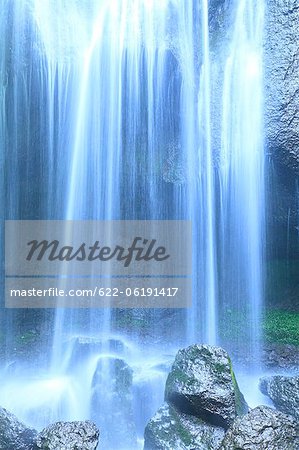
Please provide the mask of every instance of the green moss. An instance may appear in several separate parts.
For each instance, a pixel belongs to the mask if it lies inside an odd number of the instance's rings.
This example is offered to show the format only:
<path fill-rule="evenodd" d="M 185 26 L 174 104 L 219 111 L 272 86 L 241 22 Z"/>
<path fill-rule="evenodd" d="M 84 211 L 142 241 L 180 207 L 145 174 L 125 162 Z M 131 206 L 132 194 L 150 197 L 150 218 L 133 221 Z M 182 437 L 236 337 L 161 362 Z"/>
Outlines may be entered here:
<path fill-rule="evenodd" d="M 31 331 L 27 331 L 18 337 L 19 343 L 20 344 L 25 344 L 25 345 L 33 343 L 37 340 L 37 336 L 38 337 L 36 333 Z"/>
<path fill-rule="evenodd" d="M 273 309 L 269 310 L 266 310 L 261 318 L 261 327 L 264 337 L 265 343 L 291 344 L 299 346 L 299 312 L 295 312 L 281 309 Z M 243 311 L 232 309 L 221 315 L 221 319 L 219 324 L 220 328 L 220 335 L 222 340 L 227 343 L 243 342 L 246 344 L 247 340 L 249 337 L 249 314 Z"/>
<path fill-rule="evenodd" d="M 187 447 L 192 444 L 193 438 L 189 431 L 184 426 L 181 422 L 180 416 L 177 412 L 173 406 L 169 406 L 169 415 L 164 415 L 160 421 L 156 422 L 150 422 L 148 426 L 154 436 L 156 436 L 160 442 L 166 442 L 175 445 L 178 438 L 183 444 Z"/>
<path fill-rule="evenodd" d="M 229 357 L 229 364 L 230 372 L 233 384 L 235 396 L 236 412 L 237 415 L 240 416 L 245 415 L 248 411 L 248 407 L 245 400 L 243 395 L 240 390 L 234 373 L 231 361 Z"/>
<path fill-rule="evenodd" d="M 181 424 L 179 415 L 178 415 L 174 409 L 173 410 L 173 414 L 175 418 L 176 422 L 176 431 L 184 445 L 188 446 L 192 444 L 193 438 L 192 436 L 186 428 Z"/>
<path fill-rule="evenodd" d="M 190 378 L 183 371 L 176 367 L 173 367 L 167 378 L 167 379 L 165 387 L 165 398 L 167 398 L 170 390 L 171 391 L 172 391 L 174 384 L 178 383 L 187 384 L 190 382 Z"/>
<path fill-rule="evenodd" d="M 223 374 L 223 373 L 227 372 L 227 365 L 225 364 L 215 362 L 213 365 L 214 371 L 219 374 Z"/>
<path fill-rule="evenodd" d="M 294 345 L 299 346 L 299 312 L 292 312 L 281 310 L 272 310 L 265 313 L 263 321 L 263 329 L 265 341 L 269 343 L 290 344 Z"/>

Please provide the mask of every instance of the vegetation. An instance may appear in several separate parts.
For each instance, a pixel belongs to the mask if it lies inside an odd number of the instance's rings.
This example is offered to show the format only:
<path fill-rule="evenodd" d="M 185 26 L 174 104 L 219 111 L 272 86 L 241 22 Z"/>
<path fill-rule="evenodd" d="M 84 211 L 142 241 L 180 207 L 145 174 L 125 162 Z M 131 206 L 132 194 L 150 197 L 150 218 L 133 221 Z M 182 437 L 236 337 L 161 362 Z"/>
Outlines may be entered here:
<path fill-rule="evenodd" d="M 299 312 L 275 308 L 266 309 L 262 318 L 262 330 L 265 342 L 275 344 L 289 344 L 299 346 Z M 237 342 L 241 343 L 246 341 L 248 337 L 247 332 L 248 332 L 246 324 L 248 323 L 248 319 L 246 313 L 236 310 L 230 310 L 223 316 L 220 325 L 220 333 L 223 340 L 232 343 Z"/>
<path fill-rule="evenodd" d="M 291 344 L 299 346 L 299 312 L 292 312 L 281 310 L 271 310 L 265 313 L 263 323 L 263 328 L 265 340 L 270 343 Z"/>

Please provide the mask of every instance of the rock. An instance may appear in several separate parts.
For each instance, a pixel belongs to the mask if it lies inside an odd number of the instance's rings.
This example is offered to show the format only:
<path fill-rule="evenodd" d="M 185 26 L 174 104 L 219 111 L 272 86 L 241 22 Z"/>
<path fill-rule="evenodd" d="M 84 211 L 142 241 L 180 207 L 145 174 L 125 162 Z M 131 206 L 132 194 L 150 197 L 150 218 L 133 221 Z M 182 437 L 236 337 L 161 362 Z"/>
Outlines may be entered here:
<path fill-rule="evenodd" d="M 299 84 L 298 80 L 299 58 L 299 36 L 298 32 L 299 18 L 298 0 L 272 0 L 265 3 L 264 57 L 265 139 L 266 155 L 270 162 L 267 168 L 268 172 L 266 187 L 268 191 L 266 195 L 268 203 L 268 221 L 267 225 L 269 240 L 267 247 L 271 259 L 298 259 L 298 229 L 297 180 L 299 172 Z M 286 247 L 285 238 L 286 230 L 288 230 L 288 240 L 291 244 Z M 290 296 L 288 284 L 286 296 Z M 294 292 L 297 297 L 298 292 Z"/>
<path fill-rule="evenodd" d="M 118 448 L 121 441 L 123 447 L 132 450 L 137 447 L 137 436 L 133 411 L 133 395 L 132 390 L 133 372 L 123 359 L 107 355 L 99 358 L 92 382 L 91 417 L 94 422 L 98 424 L 101 430 L 101 440 L 103 448 Z"/>
<path fill-rule="evenodd" d="M 250 411 L 246 416 L 237 418 L 232 426 L 227 432 L 221 445 L 219 450 L 298 450 L 299 446 L 298 425 L 293 418 L 271 408 L 264 406 L 260 406 Z"/>
<path fill-rule="evenodd" d="M 75 421 L 73 422 L 58 422 L 48 426 L 37 436 L 35 449 L 50 450 L 96 450 L 99 440 L 99 431 L 95 425 L 95 424 L 89 421 Z"/>
<path fill-rule="evenodd" d="M 193 345 L 185 349 L 180 350 L 177 354 L 171 371 L 166 381 L 165 396 L 165 400 L 176 407 L 180 412 L 198 417 L 211 424 L 227 428 L 232 424 L 237 415 L 247 414 L 248 407 L 239 389 L 235 378 L 230 359 L 227 353 L 222 348 L 203 345 Z"/>
<path fill-rule="evenodd" d="M 224 436 L 224 429 L 204 423 L 201 419 L 178 412 L 175 408 L 165 403 L 157 412 L 147 425 L 145 431 L 145 436 L 144 450 L 209 450 L 218 449 L 221 442 Z"/>
<path fill-rule="evenodd" d="M 299 352 L 299 348 L 295 345 L 270 343 L 272 344 L 265 344 L 263 349 L 263 353 L 262 355 L 264 364 L 269 368 L 273 369 L 273 368 L 277 369 L 278 368 L 282 369 L 295 370 L 298 368 Z"/>
<path fill-rule="evenodd" d="M 120 355 L 124 355 L 128 353 L 128 348 L 122 340 L 111 337 L 101 339 L 87 336 L 78 336 L 68 341 L 66 350 L 70 355 L 69 363 L 68 367 L 72 374 L 74 369 L 76 370 L 78 365 L 78 361 L 80 361 L 80 365 L 91 357 L 95 355 L 99 355 L 103 353 L 107 354 Z"/>
<path fill-rule="evenodd" d="M 299 84 L 298 80 L 299 60 L 299 36 L 298 32 L 299 16 L 299 8 L 297 0 L 273 0 L 267 3 L 265 22 L 265 77 L 266 113 L 265 118 L 267 145 L 274 160 L 278 161 L 283 165 L 292 169 L 295 173 L 299 174 Z"/>
<path fill-rule="evenodd" d="M 36 431 L 32 429 L 27 427 L 21 422 L 11 413 L 4 408 L 0 408 L 0 450 L 28 450 L 32 448 L 36 435 Z"/>
<path fill-rule="evenodd" d="M 299 421 L 299 376 L 295 377 L 277 376 L 272 376 L 270 377 L 265 377 L 260 380 L 260 389 L 263 394 L 268 396 L 272 400 L 275 407 L 279 410 L 287 414 L 293 415 Z"/>

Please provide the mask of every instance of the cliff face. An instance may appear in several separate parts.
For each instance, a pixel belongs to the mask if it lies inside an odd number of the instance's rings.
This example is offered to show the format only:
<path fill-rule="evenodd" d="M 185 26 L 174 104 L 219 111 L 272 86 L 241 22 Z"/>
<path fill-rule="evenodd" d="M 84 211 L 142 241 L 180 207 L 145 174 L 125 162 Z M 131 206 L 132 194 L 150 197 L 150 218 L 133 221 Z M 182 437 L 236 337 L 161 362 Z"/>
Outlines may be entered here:
<path fill-rule="evenodd" d="M 265 106 L 265 142 L 268 154 L 273 161 L 279 165 L 289 168 L 294 176 L 299 175 L 299 31 L 299 0 L 265 0 L 265 16 L 264 21 L 265 25 L 264 42 L 264 84 Z M 222 82 L 222 73 L 226 55 L 223 42 L 229 39 L 229 34 L 233 23 L 235 11 L 235 3 L 230 0 L 212 0 L 209 5 L 210 9 L 209 19 L 210 33 L 210 45 L 213 56 L 213 61 L 216 68 L 216 86 Z M 217 103 L 221 102 L 221 97 L 216 91 Z"/>
<path fill-rule="evenodd" d="M 297 0 L 268 0 L 266 8 L 265 23 L 265 108 L 266 145 L 271 158 L 276 162 L 289 168 L 295 175 L 299 174 L 299 32 L 299 5 Z"/>
<path fill-rule="evenodd" d="M 266 187 L 267 209 L 266 213 L 267 223 L 267 253 L 270 258 L 299 258 L 299 239 L 298 235 L 299 213 L 299 188 L 298 184 L 299 170 L 299 18 L 299 0 L 264 0 L 265 6 L 264 27 L 264 106 L 265 110 L 264 119 L 264 130 L 266 162 Z M 209 4 L 210 47 L 211 51 L 213 93 L 211 111 L 215 119 L 212 134 L 216 166 L 220 145 L 220 130 L 221 116 L 224 67 L 227 56 L 227 50 L 235 15 L 235 3 L 230 0 L 212 0 Z"/>
<path fill-rule="evenodd" d="M 298 259 L 298 220 L 298 188 L 297 181 L 299 173 L 299 32 L 299 5 L 297 0 L 267 0 L 265 16 L 264 71 L 265 117 L 265 141 L 268 164 L 267 169 L 268 197 L 268 228 L 269 252 L 270 256 L 282 258 L 294 257 Z"/>

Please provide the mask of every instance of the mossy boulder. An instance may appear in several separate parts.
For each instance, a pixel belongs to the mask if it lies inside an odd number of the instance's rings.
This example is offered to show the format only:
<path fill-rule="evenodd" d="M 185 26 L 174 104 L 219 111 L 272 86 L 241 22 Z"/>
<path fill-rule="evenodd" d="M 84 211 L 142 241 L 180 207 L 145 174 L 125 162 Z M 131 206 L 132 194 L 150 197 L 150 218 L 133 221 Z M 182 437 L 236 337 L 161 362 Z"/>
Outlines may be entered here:
<path fill-rule="evenodd" d="M 219 450 L 298 450 L 299 446 L 298 425 L 295 419 L 271 408 L 264 406 L 258 406 L 242 417 L 238 417 L 232 426 L 227 432 L 221 445 Z"/>
<path fill-rule="evenodd" d="M 165 400 L 179 411 L 185 414 L 191 415 L 201 419 L 210 424 L 222 427 L 226 429 L 232 424 L 237 416 L 246 414 L 248 411 L 248 407 L 236 381 L 229 356 L 222 348 L 205 345 L 193 345 L 181 350 L 177 353 L 176 358 L 166 382 L 165 395 Z"/>
<path fill-rule="evenodd" d="M 200 419 L 180 413 L 172 406 L 165 403 L 157 412 L 147 425 L 145 431 L 145 439 L 144 450 L 192 450 L 196 449 L 207 450 L 217 450 L 224 436 L 224 431 L 222 428 L 207 424 Z"/>

